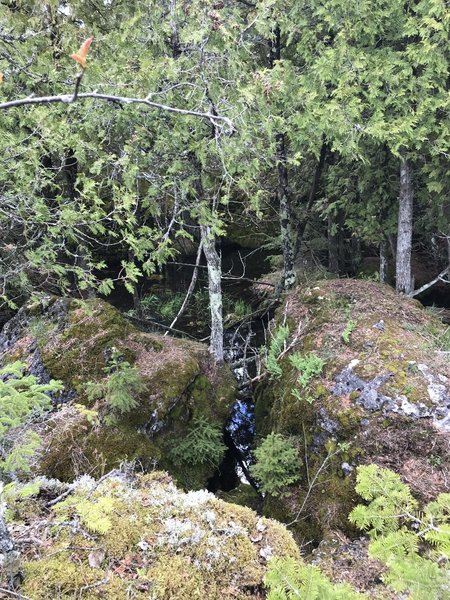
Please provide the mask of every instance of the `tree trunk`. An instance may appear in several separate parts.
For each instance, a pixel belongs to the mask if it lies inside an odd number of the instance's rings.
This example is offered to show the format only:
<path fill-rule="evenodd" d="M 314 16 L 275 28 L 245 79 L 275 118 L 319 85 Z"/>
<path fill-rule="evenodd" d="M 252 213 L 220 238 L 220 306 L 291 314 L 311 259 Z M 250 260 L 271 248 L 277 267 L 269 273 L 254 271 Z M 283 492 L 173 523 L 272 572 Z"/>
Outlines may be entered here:
<path fill-rule="evenodd" d="M 398 225 L 396 260 L 396 290 L 409 295 L 413 290 L 411 267 L 412 239 L 413 213 L 413 198 L 414 194 L 413 189 L 412 175 L 413 175 L 411 163 L 408 159 L 402 156 L 400 162 L 400 181 L 399 202 Z"/>
<path fill-rule="evenodd" d="M 207 264 L 209 297 L 211 324 L 210 352 L 218 364 L 224 362 L 223 341 L 223 326 L 222 303 L 221 276 L 221 258 L 216 248 L 215 239 L 209 226 L 205 225 L 200 225 L 203 250 Z"/>
<path fill-rule="evenodd" d="M 380 266 L 379 270 L 380 282 L 385 283 L 387 282 L 388 260 L 388 241 L 384 238 L 380 243 L 380 249 L 379 247 L 380 257 Z"/>
<path fill-rule="evenodd" d="M 289 189 L 287 164 L 286 153 L 286 142 L 284 134 L 277 134 L 277 163 L 278 185 L 278 193 L 280 220 L 280 227 L 283 258 L 283 272 L 281 285 L 282 289 L 290 289 L 296 284 L 296 275 L 294 267 L 295 254 L 296 250 L 296 230 L 292 213 L 291 208 Z"/>
<path fill-rule="evenodd" d="M 336 218 L 334 214 L 329 213 L 328 216 L 327 228 L 328 232 L 328 270 L 332 273 L 339 274 L 339 258 L 340 254 L 339 247 L 339 235 L 336 229 L 337 225 L 336 222 Z"/>
<path fill-rule="evenodd" d="M 278 288 L 278 292 L 292 288 L 295 284 L 296 278 L 294 267 L 296 248 L 296 228 L 294 225 L 289 187 L 287 160 L 286 137 L 284 133 L 278 133 L 276 136 L 276 156 L 277 176 L 278 180 L 277 185 L 277 193 L 279 205 L 280 226 L 280 230 L 283 258 L 283 272 Z M 274 28 L 274 37 L 269 42 L 270 47 L 269 62 L 269 68 L 272 69 L 277 61 L 281 61 L 281 32 L 278 23 Z"/>

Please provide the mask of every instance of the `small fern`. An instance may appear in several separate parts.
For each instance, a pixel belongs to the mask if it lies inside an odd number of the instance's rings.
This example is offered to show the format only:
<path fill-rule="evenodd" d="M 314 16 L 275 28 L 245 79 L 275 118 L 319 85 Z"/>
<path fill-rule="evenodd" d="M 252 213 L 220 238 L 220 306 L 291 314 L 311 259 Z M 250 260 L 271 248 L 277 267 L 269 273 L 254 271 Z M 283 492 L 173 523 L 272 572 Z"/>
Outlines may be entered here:
<path fill-rule="evenodd" d="M 314 353 L 310 352 L 304 355 L 297 352 L 289 356 L 289 360 L 292 365 L 299 373 L 297 380 L 297 383 L 304 388 L 309 384 L 312 379 L 320 374 L 325 364 L 325 361 Z"/>
<path fill-rule="evenodd" d="M 278 379 L 282 376 L 282 369 L 278 361 L 279 356 L 284 349 L 287 340 L 289 336 L 289 327 L 287 326 L 279 326 L 275 331 L 270 343 L 266 359 L 266 368 L 271 378 Z"/>
<path fill-rule="evenodd" d="M 275 558 L 270 561 L 268 570 L 264 578 L 264 583 L 269 591 L 267 600 L 297 600 L 301 599 L 310 600 L 362 600 L 367 597 L 359 593 L 346 584 L 334 584 L 313 565 L 301 564 L 292 559 Z"/>
<path fill-rule="evenodd" d="M 356 322 L 351 319 L 349 319 L 342 334 L 342 338 L 345 344 L 349 344 L 350 343 L 350 339 L 351 333 L 352 333 L 356 326 Z"/>

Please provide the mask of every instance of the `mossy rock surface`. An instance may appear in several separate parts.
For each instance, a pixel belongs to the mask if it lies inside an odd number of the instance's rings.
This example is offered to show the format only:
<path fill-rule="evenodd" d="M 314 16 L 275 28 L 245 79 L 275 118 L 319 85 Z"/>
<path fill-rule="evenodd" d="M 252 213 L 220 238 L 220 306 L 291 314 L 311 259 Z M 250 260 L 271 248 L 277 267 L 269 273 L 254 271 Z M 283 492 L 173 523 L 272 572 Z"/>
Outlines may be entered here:
<path fill-rule="evenodd" d="M 275 318 L 275 323 L 288 323 L 290 330 L 289 342 L 296 341 L 280 362 L 283 372 L 281 378 L 266 378 L 257 387 L 255 408 L 257 441 L 272 431 L 295 436 L 302 453 L 303 463 L 299 484 L 291 487 L 283 498 L 265 500 L 265 514 L 290 523 L 299 543 L 318 542 L 335 529 L 353 535 L 346 517 L 357 501 L 354 489 L 355 466 L 372 462 L 395 470 L 424 502 L 441 492 L 450 492 L 447 473 L 450 466 L 450 385 L 449 336 L 441 322 L 416 301 L 405 298 L 387 286 L 374 282 L 358 280 L 326 280 L 309 287 L 299 287 L 287 295 Z M 312 352 L 326 361 L 322 372 L 303 386 L 298 383 L 298 372 L 288 359 L 295 352 L 305 355 Z M 295 388 L 300 398 L 291 394 Z"/>
<path fill-rule="evenodd" d="M 52 598 L 117 599 L 128 598 L 153 598 L 157 600 L 236 600 L 252 597 L 263 597 L 263 579 L 271 557 L 289 557 L 300 561 L 299 551 L 290 533 L 279 523 L 259 516 L 248 508 L 227 503 L 204 491 L 180 492 L 165 473 L 156 472 L 143 476 L 127 478 L 118 472 L 98 481 L 85 476 L 71 486 L 71 493 L 58 503 L 49 506 L 49 498 L 60 494 L 60 489 L 54 481 L 42 481 L 40 495 L 10 502 L 10 529 L 22 536 L 43 521 L 52 523 L 52 527 L 40 528 L 39 544 L 31 542 L 24 553 L 24 580 L 19 593 L 36 600 Z"/>
<path fill-rule="evenodd" d="M 39 424 L 39 432 L 44 439 L 44 450 L 40 463 L 41 472 L 68 481 L 85 472 L 100 475 L 124 461 L 137 460 L 146 468 L 156 464 L 176 475 L 180 484 L 192 488 L 204 487 L 215 470 L 210 463 L 174 465 L 170 460 L 170 449 L 189 432 L 193 418 L 201 417 L 223 429 L 235 396 L 235 380 L 227 366 L 216 367 L 211 359 L 206 345 L 187 340 L 140 332 L 112 306 L 99 299 L 80 301 L 68 299 L 52 299 L 31 308 L 29 312 L 23 309 L 20 318 L 9 329 L 3 344 L 3 362 L 21 360 L 41 378 L 62 380 L 66 388 L 59 410 L 54 411 L 45 425 Z M 118 413 L 111 420 L 111 411 L 103 397 L 91 398 L 87 392 L 88 383 L 104 385 L 108 377 L 107 369 L 113 351 L 136 369 L 144 389 L 135 399 L 137 404 L 124 414 Z M 86 411 L 96 411 L 98 419 L 89 418 Z"/>

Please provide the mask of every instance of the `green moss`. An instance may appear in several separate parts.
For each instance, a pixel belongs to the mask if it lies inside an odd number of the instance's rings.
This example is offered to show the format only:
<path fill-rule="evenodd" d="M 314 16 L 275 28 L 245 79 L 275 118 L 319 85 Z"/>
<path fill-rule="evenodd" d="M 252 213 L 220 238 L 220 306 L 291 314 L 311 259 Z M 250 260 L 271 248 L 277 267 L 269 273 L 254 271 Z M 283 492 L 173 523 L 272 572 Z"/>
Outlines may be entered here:
<path fill-rule="evenodd" d="M 100 424 L 94 427 L 73 410 L 69 418 L 59 418 L 57 413 L 48 426 L 45 436 L 46 453 L 40 460 L 40 472 L 67 480 L 83 472 L 100 474 L 126 460 L 137 460 L 145 467 L 157 463 L 175 471 L 183 485 L 191 485 L 196 488 L 204 486 L 213 473 L 213 467 L 200 466 L 193 474 L 175 468 L 167 459 L 168 451 L 188 431 L 192 418 L 202 415 L 222 429 L 234 399 L 235 381 L 228 366 L 215 368 L 205 345 L 185 340 L 178 340 L 139 332 L 116 309 L 100 299 L 81 301 L 70 299 L 60 299 L 52 303 L 50 312 L 40 304 L 36 309 L 32 325 L 11 350 L 11 357 L 26 355 L 30 344 L 36 341 L 44 365 L 53 378 L 62 380 L 66 387 L 77 392 L 76 402 L 96 411 Z M 137 394 L 135 408 L 117 416 L 113 423 L 106 420 L 107 408 L 101 393 L 88 398 L 86 383 L 104 384 L 108 375 L 105 371 L 113 348 L 138 371 L 144 385 L 143 391 Z M 143 431 L 148 431 L 151 439 L 147 438 Z"/>
<path fill-rule="evenodd" d="M 221 499 L 230 503 L 246 506 L 256 511 L 260 510 L 261 501 L 261 497 L 252 486 L 242 483 L 232 490 L 227 492 L 219 491 L 216 495 Z"/>
<path fill-rule="evenodd" d="M 165 473 L 154 473 L 136 479 L 132 485 L 116 478 L 108 478 L 100 483 L 86 481 L 75 493 L 50 509 L 35 499 L 34 519 L 38 522 L 46 515 L 54 524 L 45 545 L 39 547 L 40 558 L 25 563 L 25 582 L 20 591 L 34 599 L 60 598 L 122 598 L 129 597 L 183 600 L 194 598 L 213 600 L 234 600 L 247 598 L 249 590 L 260 588 L 267 569 L 266 562 L 260 558 L 260 550 L 270 547 L 272 555 L 300 560 L 299 553 L 292 537 L 280 524 L 259 517 L 248 508 L 225 503 L 204 492 L 195 497 L 179 493 Z M 100 516 L 91 508 L 108 501 L 108 527 L 99 533 L 93 521 Z M 66 527 L 72 520 L 77 526 Z"/>
<path fill-rule="evenodd" d="M 95 427 L 83 418 L 79 418 L 72 426 L 55 430 L 51 436 L 45 453 L 40 461 L 39 470 L 47 476 L 57 478 L 63 481 L 70 481 L 84 473 L 88 473 L 94 476 L 100 476 L 112 469 L 119 467 L 122 462 L 136 460 L 144 467 L 148 468 L 160 458 L 161 450 L 144 435 L 125 423 L 120 423 L 115 427 Z"/>
<path fill-rule="evenodd" d="M 83 385 L 87 382 L 96 380 L 104 376 L 105 360 L 104 350 L 114 346 L 123 351 L 126 359 L 133 363 L 134 358 L 125 348 L 121 348 L 122 343 L 133 330 L 131 324 L 113 307 L 102 301 L 97 299 L 84 302 L 72 301 L 69 305 L 69 309 L 66 327 L 61 333 L 56 326 L 50 336 L 49 344 L 39 346 L 43 362 L 48 371 L 56 378 L 61 380 L 69 387 L 83 393 Z"/>
<path fill-rule="evenodd" d="M 189 558 L 184 556 L 174 556 L 168 561 L 166 556 L 161 558 L 146 572 L 146 576 L 152 583 L 153 599 L 158 600 L 174 599 L 181 600 L 202 600 L 207 597 L 213 598 L 217 598 L 217 591 L 214 585 L 209 587 L 207 596 L 205 585 L 200 570 L 194 566 Z"/>

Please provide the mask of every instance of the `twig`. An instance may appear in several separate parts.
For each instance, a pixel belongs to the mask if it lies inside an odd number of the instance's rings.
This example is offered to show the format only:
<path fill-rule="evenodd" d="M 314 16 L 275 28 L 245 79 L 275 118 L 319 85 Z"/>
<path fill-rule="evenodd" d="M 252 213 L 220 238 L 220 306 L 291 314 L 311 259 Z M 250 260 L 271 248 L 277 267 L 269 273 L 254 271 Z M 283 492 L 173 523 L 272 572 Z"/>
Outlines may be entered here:
<path fill-rule="evenodd" d="M 197 341 L 203 341 L 209 339 L 209 336 L 205 338 L 199 339 L 192 335 L 184 331 L 177 329 L 171 327 L 150 319 L 143 319 L 129 315 L 123 315 L 128 319 L 139 324 L 140 323 L 146 325 L 150 325 L 162 328 L 166 330 L 174 332 L 190 338 L 191 339 Z"/>
<path fill-rule="evenodd" d="M 190 284 L 183 302 L 177 314 L 171 323 L 169 328 L 173 328 L 176 323 L 187 307 L 195 288 L 197 281 L 198 277 L 199 265 L 201 259 L 201 255 L 203 247 L 203 243 L 204 242 L 200 241 L 197 253 L 195 265 Z M 168 335 L 169 331 L 168 329 L 163 336 Z"/>
<path fill-rule="evenodd" d="M 433 280 L 426 284 L 422 286 L 418 289 L 414 291 L 409 294 L 410 297 L 414 297 L 420 294 L 428 289 L 434 285 L 439 281 L 442 281 L 446 283 L 450 283 L 450 281 L 443 279 L 444 276 L 450 272 L 450 264 L 449 266 L 436 276 Z"/>
<path fill-rule="evenodd" d="M 59 496 L 47 503 L 47 506 L 52 506 L 58 503 L 63 499 L 69 495 L 73 490 L 74 489 L 73 485 L 71 486 L 61 494 Z"/>
<path fill-rule="evenodd" d="M 5 588 L 0 588 L 0 593 L 5 593 L 15 598 L 18 598 L 24 600 L 33 600 L 29 597 Z"/>
<path fill-rule="evenodd" d="M 109 578 L 107 577 L 95 583 L 83 586 L 80 589 L 80 593 L 82 593 L 90 589 L 91 589 L 105 585 L 109 583 Z"/>
<path fill-rule="evenodd" d="M 119 96 L 94 92 L 77 93 L 82 79 L 78 75 L 75 85 L 75 90 L 73 94 L 65 94 L 49 96 L 42 96 L 38 97 L 32 96 L 0 103 L 0 109 L 6 109 L 28 105 L 32 105 L 62 103 L 70 104 L 77 100 L 94 99 L 121 104 L 142 104 L 149 107 L 164 111 L 189 116 L 193 116 L 211 121 L 221 122 L 228 126 L 231 132 L 235 130 L 234 126 L 232 122 L 228 117 L 197 111 L 178 108 L 151 101 L 147 98 L 140 98 L 123 96 Z"/>
<path fill-rule="evenodd" d="M 331 454 L 327 455 L 317 471 L 308 487 L 308 490 L 303 502 L 294 519 L 290 522 L 284 525 L 287 527 L 291 526 L 297 522 L 309 498 L 318 478 L 320 474 L 325 468 L 330 460 L 341 451 L 339 449 Z"/>

